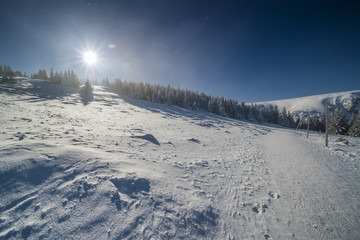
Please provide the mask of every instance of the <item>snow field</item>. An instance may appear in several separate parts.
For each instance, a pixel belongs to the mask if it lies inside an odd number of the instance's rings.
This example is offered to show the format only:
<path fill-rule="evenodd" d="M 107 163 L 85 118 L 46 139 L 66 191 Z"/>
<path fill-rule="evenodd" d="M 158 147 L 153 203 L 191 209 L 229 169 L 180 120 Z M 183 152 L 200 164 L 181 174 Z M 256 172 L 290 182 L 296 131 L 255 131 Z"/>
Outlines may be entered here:
<path fill-rule="evenodd" d="M 355 239 L 359 234 L 359 143 L 358 139 L 346 138 L 348 142 L 335 142 L 333 136 L 329 149 L 322 147 L 323 136 L 312 132 L 309 139 L 301 132 L 228 119 L 203 112 L 123 98 L 100 87 L 95 87 L 93 96 L 82 95 L 73 90 L 32 80 L 13 85 L 9 84 L 0 84 L 0 145 L 0 239 L 229 239 Z"/>

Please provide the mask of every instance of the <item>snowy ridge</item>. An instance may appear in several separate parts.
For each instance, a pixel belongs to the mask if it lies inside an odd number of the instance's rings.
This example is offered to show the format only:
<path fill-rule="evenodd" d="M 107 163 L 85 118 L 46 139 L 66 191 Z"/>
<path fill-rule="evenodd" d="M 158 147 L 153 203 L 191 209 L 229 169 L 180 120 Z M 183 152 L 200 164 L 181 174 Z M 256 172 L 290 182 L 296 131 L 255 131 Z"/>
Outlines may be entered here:
<path fill-rule="evenodd" d="M 359 223 L 360 187 L 360 139 L 346 137 L 346 141 L 335 142 L 336 136 L 330 136 L 330 148 L 323 148 L 323 135 L 313 132 L 307 140 L 303 132 L 254 124 L 226 118 L 201 111 L 194 111 L 177 107 L 124 98 L 108 91 L 102 87 L 94 87 L 93 95 L 83 94 L 78 90 L 34 80 L 27 80 L 16 84 L 0 83 L 0 239 L 266 239 L 356 239 L 360 234 Z"/>
<path fill-rule="evenodd" d="M 267 108 L 271 105 L 277 105 L 280 112 L 284 107 L 296 118 L 300 118 L 300 120 L 304 119 L 308 114 L 313 115 L 321 115 L 324 113 L 326 104 L 328 102 L 330 110 L 337 109 L 341 110 L 345 113 L 348 120 L 352 115 L 354 113 L 360 109 L 360 90 L 356 91 L 351 91 L 334 93 L 317 95 L 297 98 L 288 99 L 272 101 L 260 102 L 256 103 L 259 108 Z"/>

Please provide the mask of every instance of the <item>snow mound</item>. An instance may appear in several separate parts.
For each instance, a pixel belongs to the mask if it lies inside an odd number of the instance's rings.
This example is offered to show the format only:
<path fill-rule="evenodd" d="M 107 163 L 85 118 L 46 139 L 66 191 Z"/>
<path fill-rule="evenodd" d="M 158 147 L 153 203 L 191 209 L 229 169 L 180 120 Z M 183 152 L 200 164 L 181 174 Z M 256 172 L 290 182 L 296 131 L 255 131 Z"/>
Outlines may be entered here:
<path fill-rule="evenodd" d="M 151 142 L 156 145 L 160 145 L 160 144 L 156 138 L 151 134 L 146 134 L 142 136 L 133 136 L 133 138 L 138 138 L 146 140 L 150 142 Z"/>

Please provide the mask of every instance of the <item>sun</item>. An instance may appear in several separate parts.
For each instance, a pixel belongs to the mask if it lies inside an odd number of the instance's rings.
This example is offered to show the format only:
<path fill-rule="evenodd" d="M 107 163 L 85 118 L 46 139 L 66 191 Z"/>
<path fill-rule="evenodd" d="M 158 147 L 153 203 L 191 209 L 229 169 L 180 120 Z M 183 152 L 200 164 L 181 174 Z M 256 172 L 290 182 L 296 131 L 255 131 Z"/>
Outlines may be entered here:
<path fill-rule="evenodd" d="M 90 51 L 86 51 L 81 55 L 83 55 L 82 58 L 84 63 L 88 65 L 96 65 L 98 61 L 97 53 L 93 51 L 89 50 Z"/>

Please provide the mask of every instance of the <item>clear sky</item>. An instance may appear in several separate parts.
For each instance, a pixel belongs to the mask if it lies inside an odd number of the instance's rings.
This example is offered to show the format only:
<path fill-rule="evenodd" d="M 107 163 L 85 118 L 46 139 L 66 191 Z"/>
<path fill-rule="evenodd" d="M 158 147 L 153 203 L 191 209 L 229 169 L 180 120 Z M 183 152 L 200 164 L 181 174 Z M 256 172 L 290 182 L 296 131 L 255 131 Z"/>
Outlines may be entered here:
<path fill-rule="evenodd" d="M 0 64 L 11 65 L 13 69 L 33 73 L 40 68 L 60 70 L 73 69 L 82 77 L 89 77 L 98 79 L 120 77 L 128 80 L 155 83 L 194 90 L 247 102 L 273 100 L 334 92 L 360 89 L 360 4 L 355 1 L 277 1 L 236 1 L 166 0 L 162 1 L 110 0 L 0 0 Z M 97 51 L 99 62 L 90 68 L 82 62 L 82 53 L 87 50 Z"/>

